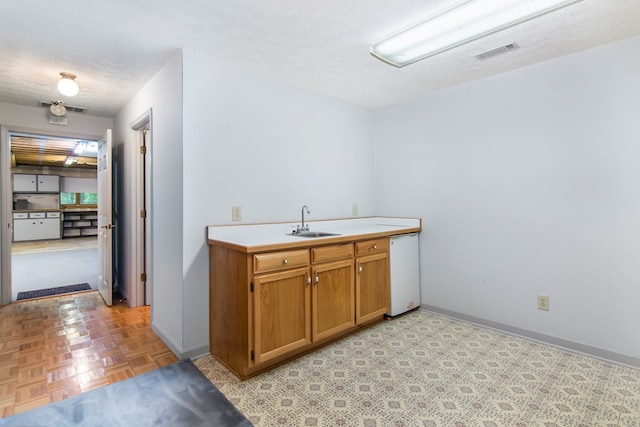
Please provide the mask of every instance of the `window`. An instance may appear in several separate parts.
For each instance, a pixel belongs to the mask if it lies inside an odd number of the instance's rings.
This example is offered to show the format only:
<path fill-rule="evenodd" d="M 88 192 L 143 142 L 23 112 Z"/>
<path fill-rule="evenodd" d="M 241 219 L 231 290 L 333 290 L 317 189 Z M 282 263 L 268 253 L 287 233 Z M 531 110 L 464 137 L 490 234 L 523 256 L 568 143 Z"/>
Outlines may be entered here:
<path fill-rule="evenodd" d="M 78 204 L 85 205 L 97 205 L 97 193 L 75 193 L 80 196 L 79 197 L 80 203 Z"/>
<path fill-rule="evenodd" d="M 75 206 L 97 206 L 98 201 L 97 198 L 97 193 L 82 193 L 64 192 L 60 192 L 60 204 L 68 206 L 70 205 Z"/>

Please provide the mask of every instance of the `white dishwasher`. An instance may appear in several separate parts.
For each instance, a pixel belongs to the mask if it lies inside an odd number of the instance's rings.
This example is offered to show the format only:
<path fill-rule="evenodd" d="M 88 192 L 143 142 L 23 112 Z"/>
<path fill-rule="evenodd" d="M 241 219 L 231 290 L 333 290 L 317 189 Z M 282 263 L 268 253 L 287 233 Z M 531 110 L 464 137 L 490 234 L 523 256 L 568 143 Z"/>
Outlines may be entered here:
<path fill-rule="evenodd" d="M 419 238 L 418 233 L 390 236 L 390 294 L 391 299 L 389 316 L 395 316 L 404 313 L 417 307 L 421 304 L 420 295 Z"/>

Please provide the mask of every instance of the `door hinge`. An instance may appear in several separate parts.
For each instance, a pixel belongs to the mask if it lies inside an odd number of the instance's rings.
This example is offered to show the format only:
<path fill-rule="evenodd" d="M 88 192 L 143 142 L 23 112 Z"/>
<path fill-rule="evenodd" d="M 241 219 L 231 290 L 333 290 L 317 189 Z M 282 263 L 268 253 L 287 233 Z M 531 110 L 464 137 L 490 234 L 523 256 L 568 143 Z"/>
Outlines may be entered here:
<path fill-rule="evenodd" d="M 142 218 L 146 218 L 146 210 L 141 210 L 140 213 L 140 217 Z"/>
<path fill-rule="evenodd" d="M 140 276 L 140 281 L 144 282 L 145 281 L 147 280 L 147 275 L 144 273 L 143 272 Z"/>
<path fill-rule="evenodd" d="M 252 361 L 256 360 L 255 359 L 255 354 L 253 350 L 250 353 L 251 362 Z"/>
<path fill-rule="evenodd" d="M 250 291 L 253 292 L 254 292 L 254 285 L 253 280 L 250 284 Z"/>
<path fill-rule="evenodd" d="M 146 154 L 146 146 L 140 146 L 140 153 L 142 154 Z"/>

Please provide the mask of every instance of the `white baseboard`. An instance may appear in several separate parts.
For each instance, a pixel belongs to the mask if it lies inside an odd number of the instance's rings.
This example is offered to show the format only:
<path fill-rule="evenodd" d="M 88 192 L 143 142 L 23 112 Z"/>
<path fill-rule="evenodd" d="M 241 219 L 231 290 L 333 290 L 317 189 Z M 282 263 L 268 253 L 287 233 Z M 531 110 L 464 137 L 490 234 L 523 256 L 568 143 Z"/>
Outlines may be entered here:
<path fill-rule="evenodd" d="M 422 304 L 420 309 L 425 311 L 459 320 L 498 331 L 537 341 L 546 344 L 593 357 L 615 363 L 632 367 L 637 369 L 640 368 L 640 358 L 627 355 L 596 347 L 574 342 L 567 340 L 495 322 L 432 306 Z"/>

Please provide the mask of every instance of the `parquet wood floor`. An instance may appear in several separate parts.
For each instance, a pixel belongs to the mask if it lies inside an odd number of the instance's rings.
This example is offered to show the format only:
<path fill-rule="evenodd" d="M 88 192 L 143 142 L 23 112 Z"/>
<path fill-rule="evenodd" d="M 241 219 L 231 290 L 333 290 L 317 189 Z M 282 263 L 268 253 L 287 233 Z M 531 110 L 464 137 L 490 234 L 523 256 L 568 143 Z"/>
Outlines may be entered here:
<path fill-rule="evenodd" d="M 14 303 L 0 307 L 0 417 L 5 417 L 70 397 L 89 390 L 123 380 L 178 361 L 178 359 L 150 328 L 150 307 L 129 308 L 124 302 L 107 308 L 97 291 L 86 292 Z"/>

